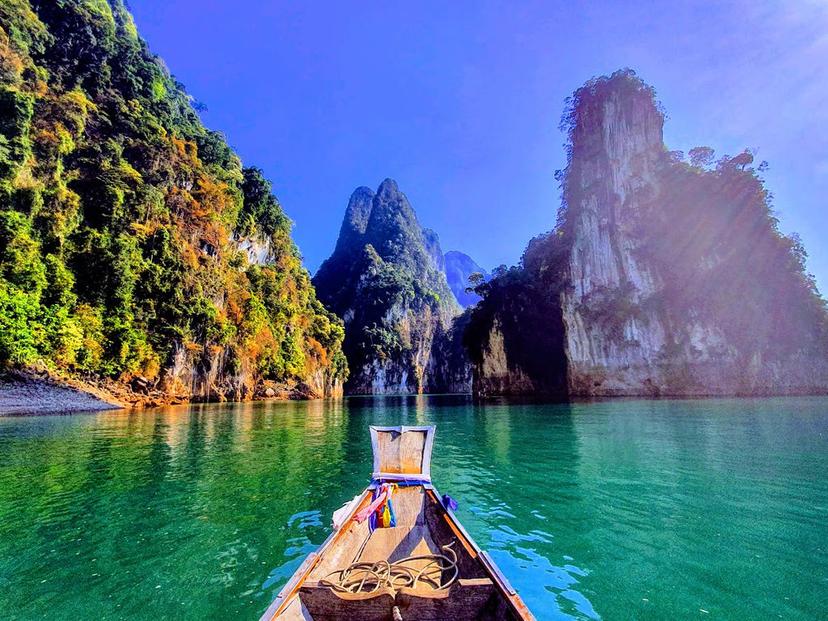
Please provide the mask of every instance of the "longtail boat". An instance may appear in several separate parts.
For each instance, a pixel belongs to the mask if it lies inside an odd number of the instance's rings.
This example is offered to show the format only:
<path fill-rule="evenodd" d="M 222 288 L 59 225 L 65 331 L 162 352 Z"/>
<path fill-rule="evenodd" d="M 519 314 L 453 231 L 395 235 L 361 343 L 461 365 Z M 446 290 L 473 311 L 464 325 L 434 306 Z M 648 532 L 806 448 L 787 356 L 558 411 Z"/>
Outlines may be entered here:
<path fill-rule="evenodd" d="M 372 427 L 370 431 L 374 458 L 372 482 L 363 492 L 334 513 L 331 534 L 315 552 L 310 553 L 263 615 L 261 621 L 323 621 L 530 620 L 535 618 L 487 553 L 479 548 L 454 515 L 455 502 L 448 496 L 441 497 L 431 483 L 430 466 L 435 430 L 433 426 Z"/>

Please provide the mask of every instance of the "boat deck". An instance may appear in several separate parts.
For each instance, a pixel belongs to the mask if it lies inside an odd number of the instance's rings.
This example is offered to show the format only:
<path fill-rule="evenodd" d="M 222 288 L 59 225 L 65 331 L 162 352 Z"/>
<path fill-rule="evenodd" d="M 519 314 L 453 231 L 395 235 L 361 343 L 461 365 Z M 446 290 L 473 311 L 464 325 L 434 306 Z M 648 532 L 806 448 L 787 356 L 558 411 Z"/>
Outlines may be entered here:
<path fill-rule="evenodd" d="M 430 462 L 434 427 L 371 427 L 374 462 L 373 484 L 334 515 L 334 532 L 322 546 L 305 560 L 262 617 L 261 621 L 399 621 L 403 620 L 434 621 L 449 619 L 456 621 L 533 620 L 533 616 L 488 555 L 473 542 L 449 509 L 445 508 L 430 480 Z M 388 481 L 398 483 L 391 500 L 396 518 L 396 526 L 371 530 L 369 520 L 357 521 L 356 516 L 371 505 L 375 493 L 380 496 L 369 511 L 381 506 L 387 489 L 379 486 Z"/>

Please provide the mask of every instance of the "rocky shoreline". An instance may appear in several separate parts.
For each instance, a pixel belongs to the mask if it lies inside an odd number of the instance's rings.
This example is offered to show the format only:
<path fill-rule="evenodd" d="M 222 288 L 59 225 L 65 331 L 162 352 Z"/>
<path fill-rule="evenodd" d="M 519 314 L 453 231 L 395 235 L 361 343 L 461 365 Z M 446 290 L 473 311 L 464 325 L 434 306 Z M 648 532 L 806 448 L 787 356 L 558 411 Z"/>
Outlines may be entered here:
<path fill-rule="evenodd" d="M 15 415 L 41 413 L 49 414 L 88 411 L 99 411 L 126 408 L 128 404 L 109 393 L 91 386 L 85 386 L 80 382 L 61 381 L 46 372 L 25 370 L 27 371 L 11 371 L 0 376 L 0 415 Z"/>
<path fill-rule="evenodd" d="M 100 411 L 120 409 L 137 409 L 191 403 L 193 399 L 160 391 L 137 378 L 128 383 L 97 379 L 83 379 L 58 375 L 44 369 L 29 368 L 7 371 L 0 375 L 0 415 L 55 414 Z M 268 382 L 259 387 L 251 399 L 256 401 L 275 400 L 279 401 L 312 399 L 317 397 L 303 385 L 290 386 Z"/>

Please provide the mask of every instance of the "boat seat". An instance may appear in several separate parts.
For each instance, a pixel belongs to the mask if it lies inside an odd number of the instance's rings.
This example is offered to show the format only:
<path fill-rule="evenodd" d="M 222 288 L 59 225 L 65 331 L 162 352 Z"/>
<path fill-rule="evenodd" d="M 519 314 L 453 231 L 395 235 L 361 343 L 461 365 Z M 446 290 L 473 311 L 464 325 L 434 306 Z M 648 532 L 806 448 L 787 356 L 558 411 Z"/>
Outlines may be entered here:
<path fill-rule="evenodd" d="M 344 619 L 366 621 L 391 621 L 391 612 L 394 606 L 398 607 L 404 619 L 415 619 L 419 621 L 439 621 L 449 619 L 453 621 L 492 620 L 497 619 L 496 610 L 497 601 L 494 584 L 490 578 L 460 579 L 447 590 L 416 589 L 402 588 L 395 595 L 392 589 L 381 589 L 372 593 L 338 593 L 316 582 L 306 583 L 300 588 L 299 595 L 304 612 L 315 621 L 340 621 Z"/>
<path fill-rule="evenodd" d="M 318 583 L 306 583 L 300 588 L 299 598 L 313 621 L 340 621 L 344 619 L 366 621 L 390 621 L 390 614 L 394 604 L 394 591 L 390 589 L 381 589 L 372 593 L 338 593 Z"/>
<path fill-rule="evenodd" d="M 494 584 L 490 578 L 479 578 L 477 579 L 460 579 L 447 590 L 437 591 L 426 589 L 417 589 L 401 588 L 396 595 L 395 604 L 400 609 L 403 619 L 414 619 L 418 621 L 465 620 L 494 619 L 493 613 L 496 601 Z"/>

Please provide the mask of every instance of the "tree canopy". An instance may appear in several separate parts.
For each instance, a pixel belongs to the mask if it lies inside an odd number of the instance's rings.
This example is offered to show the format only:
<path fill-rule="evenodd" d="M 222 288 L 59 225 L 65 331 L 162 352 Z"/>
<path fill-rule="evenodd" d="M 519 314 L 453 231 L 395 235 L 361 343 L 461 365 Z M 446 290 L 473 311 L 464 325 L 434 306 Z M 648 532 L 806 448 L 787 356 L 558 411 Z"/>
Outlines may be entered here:
<path fill-rule="evenodd" d="M 138 35 L 133 20 L 121 0 L 9 0 L 0 4 L 0 364 L 26 364 L 41 361 L 54 368 L 124 378 L 137 374 L 156 379 L 183 351 L 191 361 L 237 383 L 251 378 L 301 379 L 319 371 L 341 377 L 345 372 L 341 322 L 320 305 L 290 235 L 290 223 L 259 168 L 245 168 L 221 135 L 202 126 L 190 97 Z M 249 259 L 237 241 L 250 237 L 269 247 L 269 262 L 261 265 Z"/>

